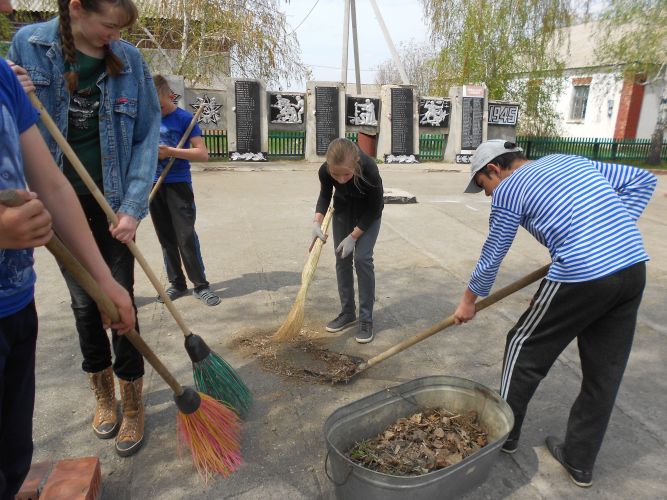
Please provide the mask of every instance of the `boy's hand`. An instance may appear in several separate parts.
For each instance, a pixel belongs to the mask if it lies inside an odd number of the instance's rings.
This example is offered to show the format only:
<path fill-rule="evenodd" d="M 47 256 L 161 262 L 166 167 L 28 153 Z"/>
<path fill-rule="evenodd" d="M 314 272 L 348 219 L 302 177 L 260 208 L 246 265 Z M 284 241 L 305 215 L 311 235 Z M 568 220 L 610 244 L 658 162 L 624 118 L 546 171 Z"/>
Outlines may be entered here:
<path fill-rule="evenodd" d="M 122 213 L 118 213 L 119 222 L 116 226 L 110 225 L 110 231 L 112 236 L 121 242 L 126 244 L 134 239 L 138 223 L 137 219 L 127 214 Z"/>
<path fill-rule="evenodd" d="M 162 145 L 159 145 L 158 157 L 159 161 L 173 156 L 173 154 L 171 151 L 172 147 L 165 145 L 160 144 Z"/>
<path fill-rule="evenodd" d="M 0 204 L 0 248 L 9 249 L 18 249 L 31 248 L 45 245 L 53 236 L 51 216 L 35 193 L 16 189 L 16 193 L 26 202 L 19 207 L 8 207 Z"/>
<path fill-rule="evenodd" d="M 17 77 L 25 92 L 28 93 L 35 91 L 36 88 L 29 75 L 27 71 L 22 67 L 9 60 L 6 61 L 14 73 Z"/>

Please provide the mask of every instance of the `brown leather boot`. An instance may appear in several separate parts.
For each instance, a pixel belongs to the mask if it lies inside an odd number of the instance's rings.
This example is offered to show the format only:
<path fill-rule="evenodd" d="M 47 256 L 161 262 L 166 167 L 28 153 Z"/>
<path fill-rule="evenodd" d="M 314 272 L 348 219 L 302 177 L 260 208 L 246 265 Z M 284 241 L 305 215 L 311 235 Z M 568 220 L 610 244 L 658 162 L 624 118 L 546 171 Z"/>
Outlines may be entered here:
<path fill-rule="evenodd" d="M 93 373 L 89 373 L 89 380 L 90 386 L 94 393 L 96 400 L 96 406 L 92 424 L 93 430 L 96 436 L 101 439 L 108 439 L 114 437 L 118 431 L 119 425 L 117 411 L 117 401 L 115 397 L 115 391 L 114 376 L 111 366 L 101 371 Z"/>
<path fill-rule="evenodd" d="M 142 389 L 143 377 L 130 382 L 119 378 L 122 405 L 123 417 L 122 423 L 116 439 L 115 447 L 118 455 L 125 457 L 132 455 L 138 451 L 142 445 L 144 432 L 144 410 L 142 398 Z"/>

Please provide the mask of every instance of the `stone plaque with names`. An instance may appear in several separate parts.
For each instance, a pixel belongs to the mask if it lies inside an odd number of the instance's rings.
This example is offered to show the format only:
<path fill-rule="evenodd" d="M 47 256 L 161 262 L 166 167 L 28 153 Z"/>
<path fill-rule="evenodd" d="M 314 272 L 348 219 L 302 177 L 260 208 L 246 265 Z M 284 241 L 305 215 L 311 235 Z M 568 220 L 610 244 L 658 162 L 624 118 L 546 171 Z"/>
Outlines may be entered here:
<path fill-rule="evenodd" d="M 518 104 L 513 104 L 491 103 L 489 106 L 488 123 L 491 125 L 517 125 L 518 109 Z"/>
<path fill-rule="evenodd" d="M 261 151 L 260 94 L 260 87 L 258 82 L 248 81 L 235 81 L 235 87 L 236 117 L 236 136 L 237 152 L 242 154 L 247 153 L 257 153 Z"/>
<path fill-rule="evenodd" d="M 336 87 L 315 87 L 316 135 L 316 151 L 317 155 L 326 155 L 327 149 L 331 141 L 339 137 L 339 89 Z"/>
<path fill-rule="evenodd" d="M 461 149 L 465 151 L 470 151 L 474 150 L 482 143 L 483 133 L 483 111 L 484 97 L 462 97 L 462 122 Z"/>
<path fill-rule="evenodd" d="M 413 140 L 414 136 L 413 123 L 414 106 L 413 91 L 411 88 L 391 88 L 391 155 L 414 155 L 414 147 Z"/>

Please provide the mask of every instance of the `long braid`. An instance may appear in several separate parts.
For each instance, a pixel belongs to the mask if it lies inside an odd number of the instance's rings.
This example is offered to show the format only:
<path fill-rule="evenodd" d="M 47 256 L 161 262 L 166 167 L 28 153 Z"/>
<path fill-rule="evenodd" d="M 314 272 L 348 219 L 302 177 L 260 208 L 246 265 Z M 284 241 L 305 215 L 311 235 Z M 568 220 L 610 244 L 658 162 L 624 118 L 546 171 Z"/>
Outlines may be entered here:
<path fill-rule="evenodd" d="M 62 49 L 65 62 L 65 69 L 64 76 L 69 91 L 73 92 L 77 89 L 78 83 L 78 68 L 76 54 L 76 50 L 72 33 L 71 25 L 71 21 L 69 9 L 69 0 L 58 0 L 58 5 L 59 9 L 61 40 Z"/>
<path fill-rule="evenodd" d="M 114 54 L 109 45 L 104 45 L 104 53 L 107 72 L 110 76 L 115 76 L 119 75 L 124 66 L 123 62 Z"/>

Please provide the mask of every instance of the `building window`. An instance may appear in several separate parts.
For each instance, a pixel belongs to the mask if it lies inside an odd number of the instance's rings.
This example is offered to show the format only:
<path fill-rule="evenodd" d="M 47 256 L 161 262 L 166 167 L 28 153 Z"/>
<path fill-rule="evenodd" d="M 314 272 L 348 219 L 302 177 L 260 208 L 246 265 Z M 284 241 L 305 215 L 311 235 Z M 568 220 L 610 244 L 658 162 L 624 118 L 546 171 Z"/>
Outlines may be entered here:
<path fill-rule="evenodd" d="M 583 121 L 585 118 L 587 103 L 589 92 L 589 85 L 575 85 L 571 104 L 570 115 L 570 120 L 575 121 Z"/>

